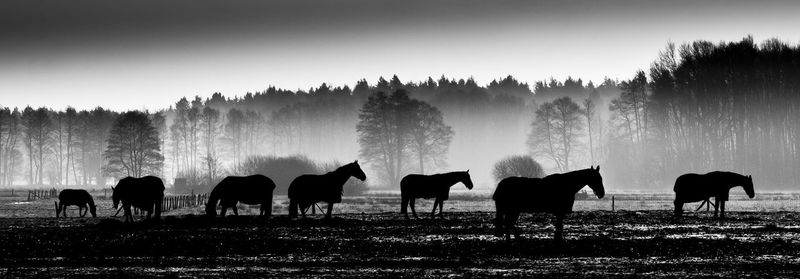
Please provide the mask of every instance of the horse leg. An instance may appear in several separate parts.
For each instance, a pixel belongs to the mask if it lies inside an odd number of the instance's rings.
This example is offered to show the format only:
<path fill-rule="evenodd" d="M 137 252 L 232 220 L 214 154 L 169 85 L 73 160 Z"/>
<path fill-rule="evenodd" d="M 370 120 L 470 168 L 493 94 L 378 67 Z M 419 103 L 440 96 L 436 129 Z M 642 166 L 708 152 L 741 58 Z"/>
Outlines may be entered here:
<path fill-rule="evenodd" d="M 412 213 L 415 218 L 419 218 L 415 210 L 415 198 L 410 198 L 410 206 Z"/>
<path fill-rule="evenodd" d="M 725 219 L 725 201 L 723 200 L 721 200 L 717 202 L 717 206 L 719 206 L 720 210 L 720 219 L 723 220 Z"/>
<path fill-rule="evenodd" d="M 328 203 L 328 207 L 325 219 L 331 219 L 333 206 L 333 203 Z"/>
<path fill-rule="evenodd" d="M 557 214 L 555 217 L 555 229 L 554 240 L 559 241 L 563 240 L 563 224 L 565 216 L 562 214 Z"/>
<path fill-rule="evenodd" d="M 502 211 L 498 208 L 496 210 L 496 218 L 492 221 L 494 221 L 495 229 L 495 234 L 493 234 L 497 237 L 502 237 L 504 233 L 503 226 L 503 215 Z"/>
<path fill-rule="evenodd" d="M 225 205 L 221 205 L 221 208 L 220 213 L 221 217 L 225 217 L 225 215 L 227 211 L 227 206 Z"/>
<path fill-rule="evenodd" d="M 300 203 L 300 211 L 303 219 L 307 218 L 306 217 L 306 212 L 308 209 L 307 203 Z"/>
<path fill-rule="evenodd" d="M 128 206 L 123 206 L 124 212 L 124 218 L 125 222 L 128 222 L 130 220 L 132 223 L 133 219 L 131 210 L 130 205 L 126 205 Z"/>
<path fill-rule="evenodd" d="M 409 204 L 409 198 L 405 196 L 402 196 L 401 199 L 401 212 L 407 220 L 410 219 L 407 210 L 407 208 Z"/>
<path fill-rule="evenodd" d="M 435 218 L 435 214 L 439 200 L 437 197 L 434 201 L 433 208 L 431 214 L 431 219 L 433 219 Z"/>
<path fill-rule="evenodd" d="M 236 204 L 235 203 L 232 207 L 232 210 L 235 216 L 238 216 L 238 208 Z"/>
<path fill-rule="evenodd" d="M 683 202 L 682 202 L 677 199 L 674 202 L 675 209 L 674 210 L 674 216 L 675 218 L 679 218 L 682 216 L 682 212 Z"/>
<path fill-rule="evenodd" d="M 444 200 L 443 199 L 439 201 L 439 217 L 442 218 L 443 218 L 443 202 Z"/>
<path fill-rule="evenodd" d="M 715 219 L 718 218 L 719 212 L 719 201 L 716 201 L 715 199 L 714 209 L 715 209 L 714 213 L 714 217 Z"/>
<path fill-rule="evenodd" d="M 79 207 L 79 214 L 81 218 L 85 217 L 86 213 L 88 213 L 88 208 Z"/>
<path fill-rule="evenodd" d="M 520 212 L 511 212 L 513 213 L 508 213 L 507 212 L 505 228 L 506 226 L 506 240 L 510 240 L 512 231 L 516 239 L 520 239 L 524 237 L 521 236 L 521 228 L 516 227 L 516 222 L 518 221 L 520 214 Z"/>

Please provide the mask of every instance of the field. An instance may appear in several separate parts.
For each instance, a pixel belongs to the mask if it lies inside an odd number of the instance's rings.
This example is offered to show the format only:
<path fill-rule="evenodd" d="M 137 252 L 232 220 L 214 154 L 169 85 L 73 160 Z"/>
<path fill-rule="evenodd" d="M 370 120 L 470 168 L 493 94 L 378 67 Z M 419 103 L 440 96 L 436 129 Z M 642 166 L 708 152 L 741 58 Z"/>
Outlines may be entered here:
<path fill-rule="evenodd" d="M 576 201 L 576 211 L 566 222 L 566 240 L 562 243 L 553 242 L 549 215 L 525 214 L 520 223 L 526 239 L 507 241 L 493 237 L 492 204 L 482 195 L 455 195 L 445 206 L 444 220 L 424 218 L 407 221 L 397 213 L 398 198 L 392 195 L 350 198 L 335 206 L 333 220 L 323 220 L 319 214 L 305 220 L 289 220 L 285 215 L 285 197 L 278 197 L 274 206 L 276 216 L 269 220 L 251 216 L 230 217 L 211 221 L 200 215 L 202 208 L 186 208 L 166 213 L 162 221 L 123 224 L 116 218 L 108 200 L 99 199 L 98 218 L 53 218 L 53 200 L 26 201 L 8 197 L 0 198 L 0 277 L 105 277 L 138 278 L 146 276 L 165 277 L 247 277 L 251 276 L 328 277 L 480 277 L 495 276 L 561 278 L 593 278 L 597 277 L 656 278 L 712 277 L 723 278 L 758 277 L 797 277 L 800 272 L 800 216 L 796 193 L 759 194 L 758 200 L 746 200 L 737 195 L 729 204 L 729 220 L 723 223 L 713 222 L 705 211 L 693 212 L 698 204 L 686 205 L 688 216 L 679 222 L 672 220 L 671 204 L 667 194 L 617 193 L 615 197 L 615 211 L 611 211 L 611 198 Z M 418 202 L 418 213 L 429 212 L 432 202 Z M 242 207 L 240 214 L 256 214 L 257 208 Z"/>

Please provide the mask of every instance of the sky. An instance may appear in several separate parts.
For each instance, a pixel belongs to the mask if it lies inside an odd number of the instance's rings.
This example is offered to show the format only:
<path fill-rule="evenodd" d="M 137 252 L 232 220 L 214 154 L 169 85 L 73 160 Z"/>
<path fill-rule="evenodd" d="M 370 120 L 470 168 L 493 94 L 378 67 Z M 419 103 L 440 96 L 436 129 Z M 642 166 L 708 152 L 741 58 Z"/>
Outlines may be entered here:
<path fill-rule="evenodd" d="M 44 106 L 60 109 L 70 106 L 83 109 L 101 106 L 117 110 L 167 108 L 181 97 L 198 95 L 206 99 L 215 91 L 231 96 L 264 90 L 271 85 L 287 89 L 308 89 L 324 82 L 334 85 L 351 85 L 363 77 L 373 84 L 380 76 L 389 77 L 396 73 L 403 81 L 418 81 L 429 77 L 474 78 L 480 85 L 510 75 L 529 83 L 550 78 L 563 79 L 569 76 L 600 82 L 603 78 L 628 79 L 638 70 L 645 70 L 668 42 L 683 43 L 701 39 L 714 42 L 739 40 L 751 34 L 757 42 L 774 37 L 792 44 L 800 43 L 800 1 L 715 1 L 581 0 L 551 1 L 357 0 L 213 1 L 209 0 L 135 1 L 74 0 L 68 1 L 0 0 L 0 107 Z"/>

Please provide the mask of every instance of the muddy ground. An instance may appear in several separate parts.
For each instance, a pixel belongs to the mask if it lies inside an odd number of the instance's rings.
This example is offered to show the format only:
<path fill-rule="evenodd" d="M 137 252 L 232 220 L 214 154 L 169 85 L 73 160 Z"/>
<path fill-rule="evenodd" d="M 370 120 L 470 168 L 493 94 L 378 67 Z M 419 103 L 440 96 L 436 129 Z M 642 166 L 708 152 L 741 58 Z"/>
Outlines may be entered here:
<path fill-rule="evenodd" d="M 653 278 L 715 277 L 722 278 L 761 277 L 800 277 L 800 215 L 793 212 L 730 212 L 728 221 L 722 224 L 712 221 L 707 213 L 692 213 L 680 222 L 673 221 L 669 210 L 633 211 L 601 211 L 576 211 L 566 222 L 566 240 L 562 243 L 553 243 L 549 216 L 528 214 L 521 221 L 526 239 L 507 241 L 493 237 L 492 212 L 446 212 L 443 220 L 422 219 L 407 221 L 396 213 L 338 213 L 333 220 L 322 220 L 319 215 L 306 220 L 290 220 L 283 214 L 268 220 L 253 216 L 232 217 L 210 221 L 204 217 L 191 214 L 166 216 L 160 223 L 140 222 L 128 226 L 112 218 L 0 218 L 0 277 L 102 277 L 137 278 L 145 276 L 166 277 L 250 277 L 294 276 L 299 277 L 364 277 L 387 276 L 412 278 L 453 276 L 457 277 L 494 276 L 554 278 L 594 278 L 598 277 Z"/>

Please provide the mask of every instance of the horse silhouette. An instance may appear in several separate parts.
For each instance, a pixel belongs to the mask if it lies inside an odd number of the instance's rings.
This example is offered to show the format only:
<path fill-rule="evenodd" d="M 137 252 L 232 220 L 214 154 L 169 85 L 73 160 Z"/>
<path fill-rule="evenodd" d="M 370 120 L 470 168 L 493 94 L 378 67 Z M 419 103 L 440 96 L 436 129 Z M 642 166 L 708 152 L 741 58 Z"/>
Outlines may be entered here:
<path fill-rule="evenodd" d="M 328 203 L 328 207 L 325 219 L 330 219 L 334 203 L 340 203 L 342 199 L 343 187 L 347 180 L 352 176 L 364 181 L 366 177 L 357 160 L 351 163 L 342 166 L 335 170 L 322 175 L 315 175 L 307 174 L 299 176 L 292 181 L 288 189 L 288 196 L 290 200 L 289 209 L 289 218 L 297 217 L 299 205 L 303 218 L 305 218 L 306 210 L 318 202 L 324 202 Z"/>
<path fill-rule="evenodd" d="M 56 212 L 56 217 L 59 217 L 62 212 L 64 217 L 67 217 L 67 212 L 66 210 L 68 206 L 78 206 L 79 210 L 79 216 L 84 217 L 87 212 L 91 213 L 92 217 L 96 217 L 96 207 L 92 197 L 86 190 L 80 189 L 64 189 L 59 194 L 59 201 L 55 202 Z"/>
<path fill-rule="evenodd" d="M 435 218 L 436 207 L 439 206 L 439 214 L 442 218 L 443 206 L 444 200 L 448 200 L 450 188 L 454 185 L 460 182 L 464 184 L 470 190 L 474 187 L 467 170 L 462 172 L 451 172 L 447 173 L 430 175 L 410 174 L 404 177 L 401 181 L 401 213 L 404 214 L 406 219 L 409 219 L 407 209 L 410 203 L 411 210 L 415 218 L 418 217 L 415 210 L 415 199 L 420 198 L 428 199 L 435 198 L 431 214 L 431 218 Z"/>
<path fill-rule="evenodd" d="M 236 206 L 239 202 L 252 205 L 260 204 L 260 215 L 271 216 L 272 208 L 273 191 L 276 187 L 275 183 L 268 177 L 259 174 L 244 177 L 236 176 L 228 176 L 215 186 L 211 192 L 206 207 L 206 214 L 211 217 L 216 217 L 216 208 L 218 201 L 221 207 L 220 215 L 224 217 L 228 207 L 232 208 L 234 215 L 238 215 L 238 211 Z"/>
<path fill-rule="evenodd" d="M 165 187 L 161 179 L 154 176 L 146 176 L 140 178 L 128 177 L 121 179 L 118 183 L 116 187 L 112 187 L 112 192 L 113 208 L 116 209 L 121 201 L 124 212 L 125 221 L 133 221 L 133 217 L 131 211 L 131 206 L 147 212 L 147 219 L 151 218 L 151 214 L 154 214 L 156 219 L 160 219 L 161 210 L 164 194 Z"/>
<path fill-rule="evenodd" d="M 713 196 L 716 203 L 712 203 L 715 209 L 714 218 L 718 218 L 718 212 L 720 220 L 725 218 L 725 203 L 729 197 L 729 192 L 731 188 L 739 186 L 743 187 L 746 193 L 751 199 L 755 196 L 752 177 L 731 172 L 716 171 L 703 174 L 689 173 L 682 175 L 677 178 L 673 189 L 675 193 L 675 217 L 678 218 L 682 216 L 683 204 L 692 202 L 707 201 Z"/>
<path fill-rule="evenodd" d="M 494 221 L 497 229 L 495 235 L 501 237 L 505 234 L 507 241 L 510 237 L 510 232 L 514 232 L 516 238 L 520 238 L 520 230 L 514 226 L 521 212 L 539 212 L 552 213 L 555 217 L 555 231 L 554 238 L 560 241 L 563 237 L 563 221 L 567 214 L 572 212 L 572 208 L 575 200 L 575 194 L 585 186 L 589 186 L 599 198 L 603 198 L 605 192 L 598 166 L 597 168 L 584 169 L 561 174 L 554 174 L 541 178 L 509 177 L 500 181 L 492 197 L 496 206 L 496 217 Z"/>

